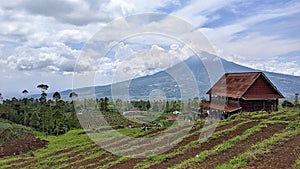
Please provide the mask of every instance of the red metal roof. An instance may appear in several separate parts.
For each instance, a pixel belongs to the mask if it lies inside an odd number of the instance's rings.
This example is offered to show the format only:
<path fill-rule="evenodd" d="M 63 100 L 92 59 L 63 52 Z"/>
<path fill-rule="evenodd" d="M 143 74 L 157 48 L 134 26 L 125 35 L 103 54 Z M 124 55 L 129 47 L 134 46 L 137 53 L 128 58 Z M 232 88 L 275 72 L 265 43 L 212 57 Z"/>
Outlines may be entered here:
<path fill-rule="evenodd" d="M 230 106 L 218 104 L 209 102 L 205 102 L 201 103 L 201 106 L 205 107 L 209 107 L 210 108 L 219 110 L 227 112 L 232 112 L 238 110 L 239 110 L 243 107 L 234 106 Z"/>
<path fill-rule="evenodd" d="M 249 95 L 245 96 L 244 99 L 253 100 L 258 99 L 279 98 L 284 98 L 282 95 L 276 88 L 268 79 L 262 72 L 248 72 L 244 73 L 228 73 L 222 76 L 217 83 L 206 93 L 208 94 L 236 98 L 243 98 L 243 96 L 259 77 L 263 77 L 265 82 L 269 84 L 274 92 L 274 93 L 268 96 L 264 94 L 262 95 L 259 93 L 249 97 Z"/>

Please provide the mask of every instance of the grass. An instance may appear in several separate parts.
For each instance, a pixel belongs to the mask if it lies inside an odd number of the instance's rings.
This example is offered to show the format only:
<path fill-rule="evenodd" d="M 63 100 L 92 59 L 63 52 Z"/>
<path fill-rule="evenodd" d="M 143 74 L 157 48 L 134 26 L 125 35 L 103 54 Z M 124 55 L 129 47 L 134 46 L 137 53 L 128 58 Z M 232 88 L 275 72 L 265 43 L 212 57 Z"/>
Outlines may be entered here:
<path fill-rule="evenodd" d="M 261 129 L 268 126 L 263 122 L 261 122 L 261 123 L 251 128 L 246 130 L 242 135 L 234 137 L 234 138 L 227 140 L 226 140 L 222 143 L 212 148 L 212 149 L 201 152 L 198 156 L 194 157 L 182 162 L 182 163 L 175 165 L 171 168 L 186 168 L 192 164 L 198 163 L 203 161 L 209 156 L 216 154 L 220 152 L 228 149 L 233 146 L 240 141 L 245 139 L 252 134 L 261 130 L 263 130 Z"/>
<path fill-rule="evenodd" d="M 233 127 L 229 128 L 225 130 L 219 131 L 212 134 L 208 140 L 202 139 L 204 140 L 196 140 L 192 141 L 184 146 L 183 146 L 178 149 L 177 149 L 170 153 L 151 157 L 147 158 L 146 160 L 134 167 L 137 168 L 148 168 L 152 166 L 153 165 L 161 163 L 163 161 L 168 158 L 172 158 L 176 156 L 176 155 L 183 154 L 186 149 L 187 151 L 187 149 L 199 146 L 199 142 L 207 141 L 208 142 L 219 137 L 227 134 L 230 132 L 235 130 L 240 126 L 246 123 L 251 122 L 249 121 L 246 121 L 242 122 Z M 190 134 L 190 136 L 195 135 L 193 134 L 198 134 L 204 131 L 207 131 L 212 126 L 208 126 L 208 127 Z M 227 124 L 234 122 L 236 120 L 227 120 L 218 125 L 219 127 L 224 125 Z"/>
<path fill-rule="evenodd" d="M 33 130 L 31 128 L 17 124 L 11 122 L 7 120 L 1 119 L 0 120 L 0 144 L 4 143 L 5 142 L 9 141 L 13 139 L 20 138 L 25 138 L 27 134 L 33 134 Z"/>
<path fill-rule="evenodd" d="M 296 169 L 300 168 L 300 154 L 299 156 L 295 162 L 294 166 L 292 167 L 295 169 Z"/>
<path fill-rule="evenodd" d="M 287 140 L 288 138 L 300 133 L 300 131 L 299 120 L 295 122 L 291 123 L 283 132 L 274 134 L 273 136 L 268 139 L 267 139 L 252 146 L 245 152 L 239 155 L 228 162 L 223 164 L 219 166 L 217 166 L 217 169 L 240 168 L 246 166 L 249 161 L 256 159 L 257 156 L 265 154 L 270 153 L 271 149 L 274 145 L 279 144 Z M 300 164 L 300 158 L 298 158 L 298 160 L 295 165 L 296 166 Z M 293 127 L 298 127 L 296 128 Z"/>
<path fill-rule="evenodd" d="M 278 132 L 271 137 L 255 144 L 250 147 L 244 152 L 238 155 L 229 161 L 218 166 L 217 169 L 239 168 L 247 165 L 249 161 L 254 160 L 257 156 L 269 153 L 274 145 L 280 144 L 288 139 L 292 136 L 300 133 L 300 119 L 295 119 L 300 113 L 299 111 L 278 111 L 273 113 L 263 112 L 240 113 L 232 115 L 227 119 L 213 125 L 209 125 L 204 128 L 195 131 L 184 136 L 183 139 L 198 135 L 202 132 L 207 131 L 217 126 L 218 127 L 236 122 L 241 122 L 232 127 L 215 132 L 206 140 L 201 140 L 197 139 L 191 141 L 185 145 L 173 150 L 169 153 L 149 157 L 136 165 L 135 168 L 151 168 L 153 165 L 162 163 L 164 160 L 172 158 L 178 155 L 182 154 L 190 148 L 197 148 L 199 141 L 211 142 L 218 138 L 236 130 L 242 125 L 254 121 L 262 121 L 257 125 L 246 130 L 243 134 L 234 136 L 230 139 L 226 140 L 210 149 L 200 152 L 197 157 L 193 157 L 178 164 L 171 168 L 187 168 L 196 163 L 203 161 L 212 155 L 217 154 L 232 147 L 242 140 L 246 139 L 270 124 L 280 123 L 289 124 L 284 131 Z M 129 141 L 133 143 L 132 138 L 141 136 L 150 138 L 152 136 L 160 134 L 163 130 L 156 133 L 149 134 L 151 131 L 142 132 L 140 128 L 125 128 L 117 130 L 119 134 L 127 135 L 128 137 L 112 142 L 112 133 L 108 132 L 102 132 L 88 135 L 82 134 L 83 130 L 73 130 L 61 136 L 45 136 L 39 132 L 35 132 L 37 137 L 49 141 L 49 145 L 45 148 L 26 153 L 18 156 L 5 157 L 0 159 L 0 168 L 16 167 L 31 160 L 38 160 L 32 166 L 32 168 L 46 168 L 50 167 L 57 168 L 71 167 L 76 163 L 82 162 L 85 160 L 96 158 L 104 154 L 103 158 L 96 163 L 106 163 L 100 168 L 108 168 L 129 159 L 125 157 L 117 157 L 97 146 L 89 137 L 99 138 L 102 141 L 107 141 L 108 145 L 111 145 Z M 9 129 L 11 124 L 6 124 L 0 120 L 0 128 L 5 129 Z M 300 168 L 300 156 L 295 162 L 294 168 Z M 67 160 L 79 157 L 84 157 L 70 164 Z M 197 129 L 205 123 L 201 120 L 197 125 Z M 129 147 L 127 151 L 133 150 L 138 147 Z M 94 164 L 88 164 L 84 167 L 90 167 Z M 151 151 L 158 151 L 159 147 Z M 164 137 L 156 139 L 158 141 Z M 176 142 L 176 140 L 171 140 L 171 142 Z M 171 133 L 165 136 L 171 136 Z M 175 133 L 180 132 L 184 131 L 176 131 Z M 61 164 L 58 167 L 57 163 Z"/>

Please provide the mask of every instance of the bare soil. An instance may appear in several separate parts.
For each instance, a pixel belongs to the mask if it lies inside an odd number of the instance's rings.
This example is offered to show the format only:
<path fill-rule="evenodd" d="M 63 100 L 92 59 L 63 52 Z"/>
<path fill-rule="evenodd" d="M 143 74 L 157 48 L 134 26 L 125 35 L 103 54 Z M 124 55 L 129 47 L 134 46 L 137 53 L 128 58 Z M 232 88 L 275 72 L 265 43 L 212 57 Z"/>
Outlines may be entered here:
<path fill-rule="evenodd" d="M 229 134 L 223 135 L 213 140 L 211 140 L 207 142 L 202 143 L 197 147 L 187 149 L 184 153 L 171 158 L 172 159 L 166 159 L 161 163 L 150 167 L 153 168 L 167 168 L 179 163 L 190 158 L 192 158 L 196 156 L 198 154 L 203 151 L 212 149 L 215 146 L 222 143 L 224 141 L 234 137 L 241 134 L 247 130 L 248 129 L 258 124 L 260 122 L 254 121 L 242 125 L 235 130 L 228 133 Z M 224 127 L 223 130 L 225 129 Z"/>
<path fill-rule="evenodd" d="M 137 164 L 141 162 L 146 159 L 140 158 L 133 158 L 128 160 L 127 160 L 120 163 L 111 167 L 113 169 L 119 169 L 121 168 L 128 169 L 132 168 Z M 152 168 L 166 168 L 172 166 L 173 166 L 174 161 L 178 163 L 178 161 L 176 161 L 184 155 L 180 155 L 176 156 L 171 159 L 167 159 L 161 163 L 153 166 L 150 167 Z M 173 148 L 172 149 L 167 151 L 164 153 L 162 154 L 166 154 L 170 153 L 183 146 L 186 145 L 192 141 L 199 139 L 199 135 L 194 135 L 192 136 L 187 138 L 183 140 Z M 235 122 L 221 126 L 216 128 L 216 131 L 220 131 L 225 129 L 230 128 L 236 125 L 242 121 L 235 121 Z M 251 124 L 247 123 L 243 129 L 243 127 L 239 128 L 244 131 L 251 126 L 254 125 L 258 124 L 258 122 L 251 122 Z M 191 133 L 198 129 L 197 128 L 190 130 L 190 134 Z M 192 152 L 196 153 L 195 154 L 199 153 L 199 150 L 196 150 Z M 203 143 L 202 142 L 201 147 L 205 147 L 202 145 L 205 144 L 210 145 L 207 143 Z M 184 153 L 188 153 L 191 151 L 188 151 Z M 217 140 L 211 140 L 214 142 Z M 231 136 L 227 135 L 228 136 L 230 137 Z"/>
<path fill-rule="evenodd" d="M 193 166 L 190 167 L 193 168 L 205 168 L 209 169 L 214 168 L 219 165 L 223 163 L 227 162 L 234 157 L 244 152 L 252 145 L 256 144 L 256 143 L 264 140 L 271 137 L 274 134 L 282 130 L 286 127 L 286 124 L 272 124 L 267 127 L 262 129 L 261 131 L 254 133 L 251 135 L 246 139 L 239 142 L 232 147 L 217 154 L 210 156 L 204 161 Z"/>
<path fill-rule="evenodd" d="M 6 142 L 0 145 L 0 158 L 3 157 L 7 156 L 18 155 L 24 153 L 42 148 L 47 146 L 48 142 L 49 141 L 38 139 L 40 138 L 35 138 L 33 134 L 28 134 L 26 138 L 24 139 L 15 139 L 8 142 Z"/>
<path fill-rule="evenodd" d="M 256 160 L 251 161 L 244 169 L 275 169 L 273 168 L 279 169 L 283 169 L 292 168 L 297 158 L 299 157 L 300 153 L 300 134 L 297 135 L 292 137 L 287 141 L 281 144 L 277 145 L 272 148 L 270 153 L 263 155 L 257 157 Z"/>

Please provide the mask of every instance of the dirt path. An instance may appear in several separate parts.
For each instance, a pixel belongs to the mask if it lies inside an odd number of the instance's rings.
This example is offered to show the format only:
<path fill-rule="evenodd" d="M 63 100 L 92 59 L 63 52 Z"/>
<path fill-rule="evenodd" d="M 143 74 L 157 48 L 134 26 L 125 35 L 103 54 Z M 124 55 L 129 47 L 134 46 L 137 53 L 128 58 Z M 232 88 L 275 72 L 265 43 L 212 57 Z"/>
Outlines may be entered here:
<path fill-rule="evenodd" d="M 250 162 L 244 169 L 275 169 L 273 168 L 280 169 L 285 169 L 290 168 L 294 165 L 295 161 L 298 157 L 300 154 L 300 134 L 294 136 L 287 141 L 282 144 L 274 146 L 270 153 L 269 153 L 265 155 L 258 156 L 256 160 Z"/>
<path fill-rule="evenodd" d="M 138 159 L 130 159 L 126 161 L 120 163 L 116 165 L 111 167 L 113 169 L 121 169 L 119 168 L 129 169 L 133 168 L 135 165 L 141 162 L 146 159 L 140 158 L 136 158 Z M 183 140 L 173 148 L 169 150 L 162 154 L 166 154 L 170 153 L 179 148 L 186 145 L 192 141 L 199 139 L 199 135 L 197 134 L 195 135 L 193 135 Z M 171 165 L 173 164 L 168 162 L 174 159 L 172 158 L 173 159 L 167 159 L 161 163 L 157 165 L 151 166 L 151 168 L 160 168 L 160 166 L 162 166 L 161 169 L 162 168 L 166 168 L 169 166 L 173 166 Z M 239 123 L 241 123 L 241 121 L 236 121 L 216 128 L 216 131 L 219 131 L 224 130 L 228 128 L 230 128 L 238 124 Z M 244 131 L 251 126 L 254 125 L 258 124 L 258 122 L 250 122 L 252 123 L 247 123 L 243 129 L 243 126 L 239 128 L 240 130 Z M 201 148 L 203 144 L 208 144 L 206 143 L 202 143 L 201 146 Z M 173 158 L 180 158 L 177 156 Z M 197 153 L 199 152 L 196 149 Z M 165 165 L 167 166 L 163 166 L 161 165 Z M 188 150 L 187 153 L 189 152 Z M 195 131 L 194 129 L 193 131 Z M 213 141 L 215 141 L 214 139 Z"/>
<path fill-rule="evenodd" d="M 256 143 L 269 138 L 274 134 L 281 130 L 282 130 L 287 126 L 283 124 L 272 124 L 258 132 L 254 133 L 244 140 L 241 141 L 236 144 L 232 147 L 217 154 L 213 155 L 209 157 L 204 161 L 195 165 L 194 165 L 189 168 L 205 168 L 209 169 L 214 168 L 219 165 L 223 163 L 227 162 L 234 157 L 246 151 L 251 145 L 256 144 Z"/>

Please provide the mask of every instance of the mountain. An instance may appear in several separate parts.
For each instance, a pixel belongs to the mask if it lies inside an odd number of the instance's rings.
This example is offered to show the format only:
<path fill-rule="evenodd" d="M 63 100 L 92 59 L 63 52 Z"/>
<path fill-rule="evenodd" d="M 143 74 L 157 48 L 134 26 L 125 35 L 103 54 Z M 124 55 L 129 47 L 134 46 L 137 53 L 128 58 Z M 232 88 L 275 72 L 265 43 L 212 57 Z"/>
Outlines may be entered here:
<path fill-rule="evenodd" d="M 132 80 L 109 85 L 84 88 L 75 90 L 80 96 L 94 94 L 93 90 L 95 89 L 96 97 L 99 98 L 105 97 L 112 98 L 112 92 L 115 99 L 119 98 L 124 99 L 129 96 L 130 99 L 157 99 L 165 97 L 169 99 L 187 98 L 201 97 L 207 97 L 206 93 L 209 89 L 224 73 L 241 72 L 256 72 L 261 70 L 253 69 L 230 62 L 220 58 L 224 71 L 217 71 L 223 69 L 214 64 L 218 56 L 203 52 L 201 58 L 193 55 L 183 62 L 175 65 L 163 71 L 154 74 L 141 77 Z M 300 77 L 270 72 L 263 71 L 265 74 L 271 81 L 287 99 L 293 98 L 294 94 L 300 92 Z M 71 90 L 61 91 L 62 98 L 67 100 Z M 210 67 L 216 67 L 212 69 L 219 73 L 213 72 L 209 75 L 205 66 Z M 52 97 L 52 94 L 47 95 Z M 199 92 L 197 94 L 197 87 Z"/>

